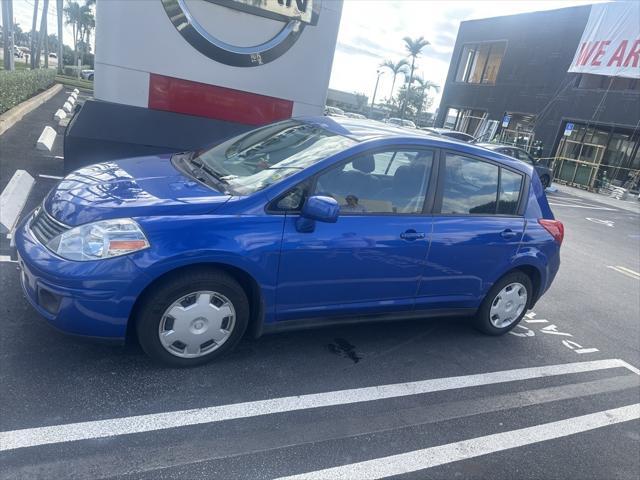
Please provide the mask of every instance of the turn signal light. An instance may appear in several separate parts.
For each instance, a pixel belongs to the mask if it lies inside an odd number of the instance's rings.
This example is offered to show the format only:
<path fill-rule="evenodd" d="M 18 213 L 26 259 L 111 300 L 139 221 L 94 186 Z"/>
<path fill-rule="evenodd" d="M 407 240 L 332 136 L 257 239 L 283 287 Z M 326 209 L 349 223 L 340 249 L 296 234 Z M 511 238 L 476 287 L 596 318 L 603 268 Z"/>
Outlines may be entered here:
<path fill-rule="evenodd" d="M 109 251 L 115 251 L 122 252 L 135 251 L 144 248 L 149 244 L 144 240 L 111 240 L 109 243 Z"/>
<path fill-rule="evenodd" d="M 557 220 L 543 219 L 538 219 L 539 224 L 548 231 L 559 245 L 561 245 L 563 241 L 564 235 L 564 227 L 563 223 Z"/>

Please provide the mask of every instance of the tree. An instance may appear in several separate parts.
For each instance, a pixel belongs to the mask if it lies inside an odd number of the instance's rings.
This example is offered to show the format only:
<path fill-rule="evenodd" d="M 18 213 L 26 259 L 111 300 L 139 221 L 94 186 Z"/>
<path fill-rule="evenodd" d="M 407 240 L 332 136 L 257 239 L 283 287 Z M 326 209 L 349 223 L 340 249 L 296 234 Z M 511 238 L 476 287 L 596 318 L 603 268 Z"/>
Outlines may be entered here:
<path fill-rule="evenodd" d="M 389 69 L 393 73 L 393 77 L 391 90 L 389 98 L 390 100 L 393 98 L 394 94 L 395 83 L 397 75 L 401 73 L 406 76 L 407 71 L 408 67 L 408 63 L 404 58 L 395 63 L 391 60 L 387 60 L 382 63 L 379 67 Z"/>
<path fill-rule="evenodd" d="M 91 51 L 90 48 L 90 39 L 92 30 L 95 29 L 95 18 L 92 12 L 89 1 L 81 8 L 80 26 L 81 30 L 80 41 L 79 49 L 82 53 L 82 60 L 84 65 L 84 56 Z"/>
<path fill-rule="evenodd" d="M 58 73 L 62 74 L 64 70 L 63 51 L 64 53 L 63 46 L 63 0 L 56 0 L 57 27 L 58 35 L 57 55 L 58 57 Z"/>
<path fill-rule="evenodd" d="M 416 88 L 420 95 L 421 99 L 417 108 L 416 117 L 418 117 L 422 111 L 425 106 L 428 108 L 430 99 L 427 92 L 432 89 L 439 93 L 440 86 L 432 81 L 423 79 L 422 77 L 416 76 L 414 79 L 414 83 L 418 84 Z"/>
<path fill-rule="evenodd" d="M 81 6 L 76 2 L 70 1 L 64 9 L 64 14 L 66 18 L 66 24 L 71 25 L 72 29 L 74 52 L 74 66 L 77 65 L 78 53 L 77 47 L 79 38 L 78 37 L 80 30 L 79 26 L 81 17 Z"/>
<path fill-rule="evenodd" d="M 79 50 L 83 54 L 88 53 L 86 47 L 89 43 L 91 32 L 95 27 L 95 19 L 91 7 L 94 2 L 90 1 L 81 6 L 78 2 L 73 1 L 69 1 L 67 5 L 64 9 L 66 20 L 66 24 L 72 26 L 74 53 L 74 65 L 77 65 L 78 55 Z"/>
<path fill-rule="evenodd" d="M 420 54 L 422 50 L 425 46 L 430 45 L 430 42 L 425 39 L 422 36 L 416 39 L 412 39 L 408 36 L 403 39 L 405 43 L 405 48 L 412 60 L 411 63 L 410 75 L 408 83 L 410 85 L 412 85 L 414 76 L 415 68 L 415 60 Z M 406 100 L 401 111 L 400 118 L 404 118 L 404 114 L 406 107 Z"/>
<path fill-rule="evenodd" d="M 34 0 L 34 7 L 32 21 L 31 37 L 30 48 L 30 65 L 33 70 L 36 64 L 35 63 L 36 38 L 36 32 L 38 9 L 38 0 Z"/>
<path fill-rule="evenodd" d="M 15 26 L 13 22 L 13 7 L 12 0 L 4 0 L 1 2 L 3 27 L 2 32 L 2 38 L 4 51 L 3 60 L 3 65 L 5 70 L 14 70 L 15 67 L 14 62 L 14 32 Z M 13 25 L 14 29 L 11 28 Z"/>
<path fill-rule="evenodd" d="M 50 0 L 43 0 L 43 11 L 42 9 L 40 28 L 38 35 L 37 44 L 35 55 L 35 67 L 39 68 L 40 64 L 40 55 L 44 45 L 45 61 L 45 67 L 49 68 L 48 67 L 48 47 L 46 43 L 47 35 L 48 4 Z"/>

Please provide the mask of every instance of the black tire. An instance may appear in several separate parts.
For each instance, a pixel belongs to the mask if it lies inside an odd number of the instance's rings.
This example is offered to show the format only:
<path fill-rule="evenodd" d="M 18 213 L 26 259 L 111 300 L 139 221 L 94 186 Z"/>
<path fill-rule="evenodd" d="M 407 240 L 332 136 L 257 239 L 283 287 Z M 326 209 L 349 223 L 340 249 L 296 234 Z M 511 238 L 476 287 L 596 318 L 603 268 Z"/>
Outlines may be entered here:
<path fill-rule="evenodd" d="M 156 287 L 143 299 L 136 316 L 136 331 L 140 345 L 146 354 L 155 361 L 171 367 L 190 367 L 203 364 L 223 355 L 234 348 L 242 337 L 248 325 L 250 312 L 250 306 L 246 293 L 234 278 L 227 274 L 218 270 L 195 270 L 182 272 Z M 210 290 L 224 295 L 232 304 L 235 311 L 235 322 L 231 334 L 226 341 L 213 351 L 200 357 L 192 358 L 184 358 L 174 355 L 165 349 L 160 340 L 158 333 L 163 314 L 175 301 L 188 294 L 204 290 Z"/>
<path fill-rule="evenodd" d="M 92 74 L 88 76 L 88 80 L 91 81 L 95 80 L 94 79 L 94 74 Z"/>
<path fill-rule="evenodd" d="M 483 333 L 494 336 L 503 335 L 511 330 L 521 321 L 527 310 L 526 306 L 520 314 L 517 319 L 505 327 L 499 328 L 493 325 L 490 319 L 490 312 L 492 304 L 498 294 L 507 286 L 512 283 L 519 283 L 525 287 L 527 294 L 527 306 L 530 302 L 533 294 L 532 282 L 528 275 L 520 271 L 514 271 L 502 277 L 494 284 L 487 294 L 481 305 L 474 319 L 475 327 Z"/>
<path fill-rule="evenodd" d="M 550 186 L 551 182 L 549 176 L 545 175 L 544 175 L 540 178 L 543 188 L 545 190 Z"/>

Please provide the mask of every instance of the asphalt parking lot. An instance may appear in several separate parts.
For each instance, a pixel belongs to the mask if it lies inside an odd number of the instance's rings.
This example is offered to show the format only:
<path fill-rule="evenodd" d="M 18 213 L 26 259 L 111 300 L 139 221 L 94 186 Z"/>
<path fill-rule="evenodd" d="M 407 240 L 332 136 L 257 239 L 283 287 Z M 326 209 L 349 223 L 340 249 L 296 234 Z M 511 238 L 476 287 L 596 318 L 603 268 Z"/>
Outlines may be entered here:
<path fill-rule="evenodd" d="M 0 337 L 0 477 L 5 479 L 48 478 L 225 478 L 276 478 L 306 474 L 311 478 L 358 478 L 449 479 L 453 478 L 534 479 L 551 478 L 638 479 L 640 468 L 640 273 L 640 215 L 635 211 L 563 191 L 548 194 L 554 213 L 566 226 L 561 268 L 553 287 L 511 334 L 492 339 L 476 332 L 462 319 L 439 319 L 354 326 L 282 334 L 244 340 L 232 354 L 215 363 L 188 370 L 167 369 L 153 365 L 136 345 L 117 347 L 93 344 L 58 334 L 45 324 L 22 297 L 16 265 L 8 259 L 10 239 L 0 240 L 0 306 L 3 331 Z M 0 137 L 0 191 L 17 168 L 24 168 L 37 180 L 23 212 L 36 206 L 62 173 L 62 136 L 58 136 L 51 153 L 36 152 L 34 145 L 40 131 L 66 97 L 64 90 Z"/>

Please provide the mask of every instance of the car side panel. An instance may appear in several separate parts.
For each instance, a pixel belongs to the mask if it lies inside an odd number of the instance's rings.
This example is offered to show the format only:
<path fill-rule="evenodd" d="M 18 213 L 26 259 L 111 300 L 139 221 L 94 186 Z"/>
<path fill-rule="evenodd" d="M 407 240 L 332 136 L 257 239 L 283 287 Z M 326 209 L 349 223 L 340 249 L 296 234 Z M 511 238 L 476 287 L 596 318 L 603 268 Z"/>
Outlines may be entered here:
<path fill-rule="evenodd" d="M 482 216 L 434 216 L 433 229 L 427 263 L 419 288 L 416 301 L 416 308 L 424 307 L 441 308 L 473 308 L 478 306 L 488 289 L 508 269 L 517 253 L 524 230 L 524 219 L 520 217 Z M 510 229 L 514 235 L 509 238 L 504 238 L 501 233 Z"/>
<path fill-rule="evenodd" d="M 275 305 L 275 292 L 284 220 L 284 216 L 267 215 L 263 213 L 252 215 L 207 215 L 172 217 L 136 218 L 148 237 L 152 248 L 132 257 L 136 265 L 145 272 L 152 281 L 173 270 L 190 265 L 215 264 L 227 265 L 241 270 L 252 277 L 259 286 L 263 306 L 264 320 L 267 323 L 274 321 Z"/>

